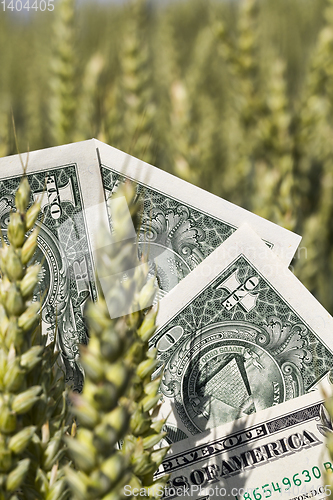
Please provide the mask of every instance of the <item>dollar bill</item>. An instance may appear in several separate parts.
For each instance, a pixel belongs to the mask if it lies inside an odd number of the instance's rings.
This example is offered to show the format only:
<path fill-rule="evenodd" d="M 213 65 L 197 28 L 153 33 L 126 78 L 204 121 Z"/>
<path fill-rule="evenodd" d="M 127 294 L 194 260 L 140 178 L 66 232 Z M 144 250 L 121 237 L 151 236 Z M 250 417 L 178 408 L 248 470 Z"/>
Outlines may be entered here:
<path fill-rule="evenodd" d="M 234 232 L 242 223 L 247 222 L 281 259 L 286 265 L 290 264 L 300 240 L 299 236 L 262 218 L 180 179 L 96 140 L 95 142 L 99 157 L 102 179 L 106 197 L 108 201 L 120 184 L 126 180 L 135 181 L 139 198 L 143 204 L 142 222 L 139 233 L 139 251 L 148 256 L 152 269 L 152 274 L 156 273 L 159 287 L 159 298 L 164 296 Z"/>
<path fill-rule="evenodd" d="M 94 141 L 85 142 L 42 150 L 22 155 L 20 159 L 18 155 L 0 159 L 0 221 L 2 233 L 6 239 L 10 211 L 14 209 L 15 193 L 18 187 L 22 173 L 22 162 L 27 164 L 27 176 L 31 189 L 31 204 L 37 198 L 42 199 L 42 210 L 38 221 L 39 231 L 36 260 L 42 264 L 36 296 L 43 297 L 41 316 L 43 332 L 52 340 L 56 331 L 59 345 L 62 352 L 68 381 L 77 391 L 82 388 L 83 376 L 79 361 L 79 344 L 87 342 L 86 328 L 83 319 L 83 308 L 88 298 L 96 299 L 96 292 L 94 266 L 95 228 L 104 222 L 107 226 L 108 220 Z"/>
<path fill-rule="evenodd" d="M 170 480 L 166 487 L 161 489 L 167 499 L 175 498 L 188 498 L 206 500 L 224 500 L 228 498 L 234 500 L 278 500 L 282 499 L 297 500 L 330 498 L 330 494 L 333 490 L 333 461 L 329 456 L 326 441 L 328 436 L 332 434 L 333 424 L 324 404 L 323 395 L 317 391 L 250 416 L 241 419 L 231 424 L 226 424 L 214 429 L 173 445 L 172 452 L 168 454 L 156 474 L 157 478 L 170 473 Z M 332 390 L 332 385 L 329 390 L 330 395 Z"/>
<path fill-rule="evenodd" d="M 283 402 L 295 398 L 315 389 L 320 381 L 333 367 L 333 319 L 296 278 L 248 226 L 244 225 L 214 252 L 161 301 L 157 320 L 159 327 L 151 342 L 152 346 L 157 347 L 160 364 L 154 376 L 164 369 L 161 385 L 163 401 L 161 414 L 168 419 L 167 426 L 169 442 L 174 442 Z"/>
<path fill-rule="evenodd" d="M 112 206 L 117 203 L 109 198 L 117 190 L 117 186 L 127 178 L 138 180 L 138 194 L 142 196 L 144 206 L 141 231 L 139 237 L 139 253 L 149 254 L 152 275 L 157 272 L 161 297 L 170 290 L 232 233 L 243 218 L 251 222 L 268 245 L 282 257 L 285 262 L 289 262 L 299 242 L 300 237 L 150 166 L 94 139 L 84 142 L 47 149 L 30 153 L 28 163 L 28 177 L 32 190 L 31 202 L 37 197 L 43 197 L 42 212 L 39 222 L 41 229 L 39 237 L 39 259 L 44 263 L 39 286 L 40 294 L 49 287 L 48 292 L 43 294 L 43 330 L 52 338 L 57 324 L 59 344 L 63 354 L 67 375 L 77 389 L 81 389 L 83 377 L 79 362 L 78 345 L 87 340 L 82 311 L 88 297 L 96 298 L 95 277 L 95 250 L 98 246 L 96 239 L 101 223 L 108 224 L 108 217 L 105 205 L 105 191 L 108 196 L 109 216 L 112 220 Z M 15 193 L 22 170 L 19 156 L 0 159 L 0 178 L 2 185 L 0 194 L 1 226 L 5 236 L 9 213 L 13 206 Z M 129 236 L 135 241 L 136 235 L 130 229 Z M 26 161 L 27 155 L 22 155 L 22 161 Z M 160 189 L 166 185 L 165 193 Z M 104 180 L 104 187 L 101 180 L 101 173 Z M 105 164 L 101 166 L 102 157 Z"/>

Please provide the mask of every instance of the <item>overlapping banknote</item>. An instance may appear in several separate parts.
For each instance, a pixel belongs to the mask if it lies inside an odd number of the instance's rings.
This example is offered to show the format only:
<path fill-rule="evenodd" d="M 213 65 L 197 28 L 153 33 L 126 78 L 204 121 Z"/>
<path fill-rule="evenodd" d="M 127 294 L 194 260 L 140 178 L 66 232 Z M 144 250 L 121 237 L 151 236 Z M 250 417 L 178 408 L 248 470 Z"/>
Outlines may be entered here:
<path fill-rule="evenodd" d="M 43 265 L 36 293 L 43 299 L 42 312 L 42 325 L 44 333 L 52 339 L 56 331 L 59 345 L 62 352 L 67 377 L 78 391 L 82 388 L 83 374 L 79 360 L 79 344 L 88 342 L 83 317 L 83 307 L 88 298 L 96 299 L 95 268 L 94 253 L 96 233 L 95 228 L 101 224 L 108 224 L 107 213 L 101 209 L 105 204 L 96 151 L 91 141 L 57 147 L 25 154 L 0 159 L 0 221 L 2 233 L 6 241 L 10 212 L 14 207 L 15 193 L 18 187 L 23 170 L 23 166 L 27 163 L 27 175 L 31 190 L 31 204 L 37 198 L 42 199 L 42 210 L 38 222 L 40 227 L 36 260 Z"/>
<path fill-rule="evenodd" d="M 247 224 L 239 229 L 160 302 L 159 327 L 151 343 L 158 348 L 160 364 L 164 369 L 161 387 L 164 402 L 161 413 L 168 417 L 169 440 L 177 441 L 242 417 L 279 404 L 315 390 L 333 367 L 333 319 L 299 281 L 259 238 Z"/>
<path fill-rule="evenodd" d="M 236 499 L 287 498 L 298 481 L 283 472 L 295 450 L 306 460 L 310 460 L 312 451 L 324 452 L 323 438 L 313 442 L 303 431 L 311 420 L 311 437 L 315 425 L 330 427 L 321 404 L 318 388 L 324 378 L 328 384 L 333 366 L 332 319 L 288 269 L 300 241 L 300 237 L 241 208 L 96 140 L 92 140 L 30 153 L 28 160 L 28 176 L 33 198 L 42 197 L 38 258 L 43 266 L 37 293 L 43 296 L 42 316 L 44 332 L 53 337 L 56 327 L 68 378 L 77 390 L 81 389 L 84 376 L 80 366 L 78 345 L 88 341 L 82 314 L 87 298 L 95 299 L 97 294 L 95 269 L 98 246 L 96 234 L 103 225 L 111 232 L 118 187 L 124 181 L 135 182 L 137 195 L 142 204 L 141 225 L 137 236 L 130 233 L 139 255 L 148 256 L 151 274 L 157 277 L 159 302 L 158 329 L 150 344 L 158 349 L 159 364 L 154 375 L 163 374 L 161 386 L 162 414 L 166 417 L 167 441 L 174 445 L 161 470 L 172 472 L 171 485 L 188 481 L 190 485 L 219 484 L 238 485 L 238 480 L 247 484 L 249 471 L 254 474 L 253 492 L 243 491 L 234 495 Z M 0 222 L 5 239 L 9 213 L 13 206 L 14 196 L 27 154 L 0 159 Z M 234 469 L 225 462 L 221 468 L 221 453 L 212 452 L 212 448 L 220 450 L 216 440 L 239 429 L 247 438 L 241 461 L 236 458 Z M 326 466 L 316 458 L 309 473 L 314 482 L 304 481 L 304 487 L 313 486 L 322 499 L 327 494 L 318 483 Z M 253 421 L 267 427 L 269 418 L 281 424 L 261 438 L 260 434 L 251 435 Z M 315 399 L 317 406 L 312 419 L 305 420 L 305 411 L 296 413 L 300 403 L 309 408 Z M 265 470 L 259 463 L 266 445 L 270 459 L 265 461 Z M 296 432 L 292 424 L 281 423 L 295 421 L 301 430 Z M 207 498 L 214 495 L 200 491 L 197 496 Z M 197 460 L 196 468 L 185 468 L 192 461 Z M 283 416 L 298 414 L 297 421 Z M 261 478 L 264 470 L 268 479 L 262 484 Z M 265 486 L 273 481 L 281 487 Z M 279 448 L 269 445 L 279 440 Z M 232 496 L 228 489 L 224 496 Z"/>
<path fill-rule="evenodd" d="M 135 182 L 139 199 L 143 204 L 142 222 L 139 232 L 139 251 L 148 257 L 157 276 L 160 299 L 164 296 L 220 245 L 243 223 L 248 223 L 285 264 L 289 265 L 301 240 L 299 236 L 256 215 L 193 185 L 98 141 L 95 142 L 99 158 L 102 180 L 109 211 L 110 207 L 109 201 L 116 192 L 119 184 L 126 181 Z"/>
<path fill-rule="evenodd" d="M 246 220 L 283 261 L 289 265 L 301 237 L 158 169 L 102 143 L 94 139 L 86 141 L 0 159 L 0 223 L 5 239 L 10 210 L 14 207 L 14 195 L 23 171 L 21 163 L 28 165 L 28 179 L 32 190 L 31 202 L 38 197 L 42 197 L 42 212 L 39 222 L 40 227 L 38 259 L 43 265 L 38 292 L 43 298 L 42 320 L 44 332 L 51 337 L 57 328 L 59 342 L 62 352 L 68 378 L 77 390 L 82 389 L 83 375 L 79 360 L 79 344 L 88 340 L 83 319 L 83 308 L 88 298 L 96 298 L 95 271 L 98 231 L 104 226 L 112 230 L 112 207 L 111 196 L 115 194 L 119 185 L 127 180 L 136 181 L 138 197 L 143 203 L 142 223 L 139 233 L 138 252 L 148 256 L 152 274 L 157 275 L 160 297 L 165 295 Z"/>
<path fill-rule="evenodd" d="M 332 483 L 333 462 L 325 445 L 327 437 L 332 431 L 332 422 L 325 407 L 323 394 L 316 391 L 283 404 L 217 427 L 212 431 L 195 436 L 174 445 L 172 453 L 164 461 L 157 473 L 157 477 L 170 473 L 170 480 L 167 487 L 160 490 L 168 500 L 172 498 L 214 499 L 249 500 L 278 499 L 301 500 L 312 498 L 319 500 L 329 498 L 333 490 Z"/>

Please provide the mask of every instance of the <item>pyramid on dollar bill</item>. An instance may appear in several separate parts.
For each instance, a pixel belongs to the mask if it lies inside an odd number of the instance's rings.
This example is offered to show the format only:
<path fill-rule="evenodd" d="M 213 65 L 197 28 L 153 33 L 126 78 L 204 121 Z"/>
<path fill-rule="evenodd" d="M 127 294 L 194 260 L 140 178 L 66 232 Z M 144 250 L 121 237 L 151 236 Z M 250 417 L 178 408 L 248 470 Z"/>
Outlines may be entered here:
<path fill-rule="evenodd" d="M 203 387 L 203 397 L 207 399 L 207 404 L 215 399 L 224 403 L 234 408 L 242 408 L 244 414 L 249 414 L 255 412 L 255 406 L 252 398 L 250 385 L 248 379 L 245 365 L 242 356 L 237 355 L 227 356 L 226 361 L 217 356 L 213 372 L 209 377 L 203 377 L 203 382 L 198 385 L 198 394 Z M 209 414 L 209 410 L 206 412 Z"/>
<path fill-rule="evenodd" d="M 246 415 L 273 407 L 318 389 L 324 379 L 330 380 L 333 367 L 333 318 L 319 303 L 286 266 L 248 225 L 244 224 L 186 277 L 160 302 L 158 328 L 151 342 L 153 346 L 158 348 L 160 362 L 164 369 L 161 387 L 164 401 L 161 412 L 168 419 L 166 427 L 175 441 L 184 439 L 235 420 Z"/>

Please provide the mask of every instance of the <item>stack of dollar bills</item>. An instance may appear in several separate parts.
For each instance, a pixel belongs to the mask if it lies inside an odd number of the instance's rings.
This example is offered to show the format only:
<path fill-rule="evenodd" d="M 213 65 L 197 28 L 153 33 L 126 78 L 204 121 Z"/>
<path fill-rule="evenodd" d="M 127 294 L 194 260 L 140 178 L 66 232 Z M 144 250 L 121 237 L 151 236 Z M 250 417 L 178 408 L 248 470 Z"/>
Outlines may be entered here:
<path fill-rule="evenodd" d="M 307 252 L 300 246 L 300 236 L 186 182 L 96 140 L 87 141 L 0 159 L 0 209 L 1 227 L 5 240 L 10 211 L 14 208 L 14 196 L 22 174 L 22 164 L 28 160 L 27 174 L 34 198 L 42 198 L 42 208 L 37 259 L 43 265 L 38 291 L 43 297 L 42 319 L 44 332 L 51 337 L 57 332 L 68 379 L 77 391 L 81 389 L 84 377 L 79 358 L 79 344 L 88 342 L 83 313 L 86 301 L 97 297 L 95 268 L 100 247 L 97 236 L 104 224 L 111 234 L 113 212 L 124 199 L 111 197 L 124 181 L 134 182 L 143 206 L 139 234 L 129 227 L 128 235 L 138 247 L 138 255 L 148 255 L 151 275 L 156 275 L 159 303 L 158 328 L 151 342 L 152 347 L 157 347 L 160 362 L 154 376 L 163 371 L 161 387 L 161 414 L 166 418 L 167 442 L 173 446 L 156 475 L 170 474 L 170 481 L 163 493 L 166 498 L 229 498 L 239 500 L 325 498 L 330 496 L 329 475 L 333 470 L 326 447 L 326 437 L 333 432 L 333 426 L 323 404 L 324 394 L 330 394 L 333 363 L 333 319 L 288 268 L 296 252 Z M 126 491 L 127 495 L 141 496 L 145 493 Z"/>

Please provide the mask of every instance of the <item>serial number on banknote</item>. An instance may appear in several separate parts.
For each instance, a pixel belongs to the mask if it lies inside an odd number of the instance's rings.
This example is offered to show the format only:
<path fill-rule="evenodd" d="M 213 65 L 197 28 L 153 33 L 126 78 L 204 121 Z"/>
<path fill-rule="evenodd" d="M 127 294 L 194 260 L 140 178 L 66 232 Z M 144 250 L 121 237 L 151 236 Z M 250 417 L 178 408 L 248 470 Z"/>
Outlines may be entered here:
<path fill-rule="evenodd" d="M 273 482 L 265 484 L 260 487 L 253 488 L 252 493 L 248 491 L 243 494 L 243 499 L 248 500 L 260 500 L 264 498 L 270 498 L 274 493 L 281 494 L 284 492 L 292 490 L 296 487 L 306 486 L 305 483 L 309 483 L 314 480 L 322 478 L 322 473 L 318 466 L 314 466 L 309 470 L 305 469 L 301 472 L 297 472 L 290 477 L 292 478 L 286 477 L 282 478 L 279 482 Z M 325 493 L 329 496 L 331 493 L 330 486 L 326 485 L 324 486 L 320 486 L 317 490 L 311 489 L 307 494 L 305 490 L 304 498 L 311 498 L 319 493 Z M 325 471 L 333 472 L 333 467 L 331 462 L 325 462 L 323 465 Z M 298 493 L 303 493 L 303 491 L 298 491 Z"/>

